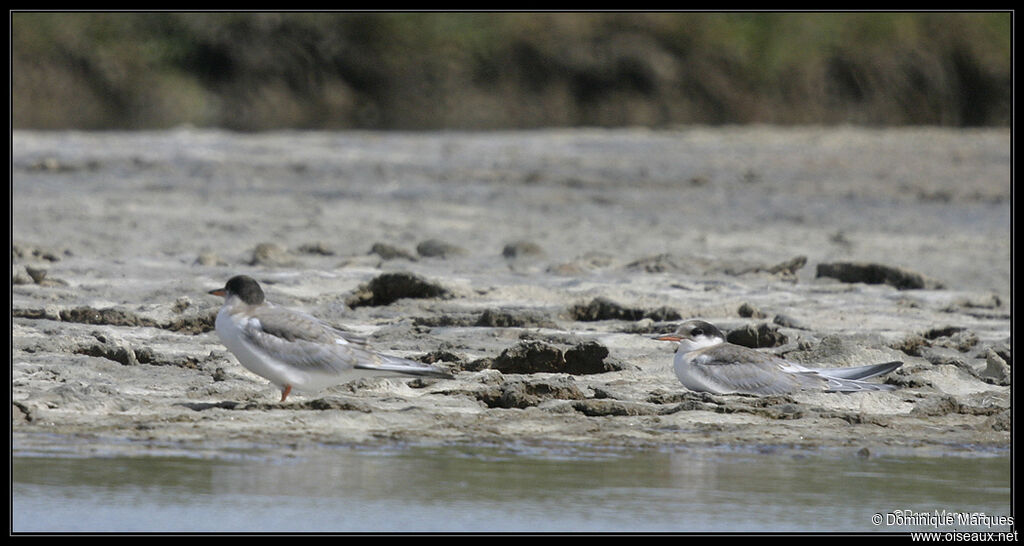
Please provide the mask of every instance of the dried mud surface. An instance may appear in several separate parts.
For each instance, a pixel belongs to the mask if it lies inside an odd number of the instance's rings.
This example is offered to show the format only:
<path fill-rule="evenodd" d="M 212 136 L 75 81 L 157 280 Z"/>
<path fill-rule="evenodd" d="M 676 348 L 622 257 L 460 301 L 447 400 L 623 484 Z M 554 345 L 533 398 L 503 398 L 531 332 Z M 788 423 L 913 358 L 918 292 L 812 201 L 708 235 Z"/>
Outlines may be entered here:
<path fill-rule="evenodd" d="M 140 133 L 14 132 L 12 173 L 12 425 L 16 452 L 145 453 L 178 449 L 213 455 L 258 447 L 273 449 L 380 442 L 515 444 L 556 442 L 590 446 L 798 446 L 974 452 L 1009 448 L 1011 431 L 1010 142 L 1007 130 L 752 128 L 664 130 L 582 130 L 476 133 L 231 133 L 190 129 Z M 239 272 L 259 278 L 271 301 L 302 309 L 370 337 L 376 349 L 447 366 L 456 379 L 365 378 L 279 403 L 275 389 L 237 364 L 211 330 L 220 299 L 205 294 Z M 817 365 L 856 365 L 901 359 L 906 364 L 884 380 L 903 387 L 893 392 L 851 394 L 802 393 L 773 397 L 723 396 L 686 392 L 670 370 L 674 346 L 650 338 L 691 316 L 715 322 L 736 341 Z"/>

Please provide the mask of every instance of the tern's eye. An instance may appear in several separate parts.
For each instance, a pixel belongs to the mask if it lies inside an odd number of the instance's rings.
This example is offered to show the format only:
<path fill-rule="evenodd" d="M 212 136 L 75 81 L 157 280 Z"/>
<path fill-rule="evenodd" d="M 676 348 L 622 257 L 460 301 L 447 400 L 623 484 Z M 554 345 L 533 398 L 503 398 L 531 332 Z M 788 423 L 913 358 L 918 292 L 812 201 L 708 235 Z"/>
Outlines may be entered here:
<path fill-rule="evenodd" d="M 697 327 L 690 331 L 692 335 L 697 336 L 704 335 L 704 332 L 702 328 L 698 327 Z"/>

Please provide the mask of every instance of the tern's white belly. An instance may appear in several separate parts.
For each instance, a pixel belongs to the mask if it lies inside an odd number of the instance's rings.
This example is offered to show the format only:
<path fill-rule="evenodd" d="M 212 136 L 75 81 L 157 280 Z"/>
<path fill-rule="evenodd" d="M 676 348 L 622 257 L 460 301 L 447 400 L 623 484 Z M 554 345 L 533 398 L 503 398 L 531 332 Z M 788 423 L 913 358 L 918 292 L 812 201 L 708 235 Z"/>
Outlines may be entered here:
<path fill-rule="evenodd" d="M 268 380 L 278 387 L 283 389 L 285 385 L 291 385 L 294 389 L 303 390 L 318 390 L 327 385 L 321 385 L 323 380 L 317 382 L 316 374 L 309 374 L 274 359 L 245 340 L 239 327 L 234 323 L 234 319 L 226 309 L 222 309 L 217 316 L 215 324 L 216 331 L 222 342 L 235 356 L 241 365 L 250 371 Z"/>

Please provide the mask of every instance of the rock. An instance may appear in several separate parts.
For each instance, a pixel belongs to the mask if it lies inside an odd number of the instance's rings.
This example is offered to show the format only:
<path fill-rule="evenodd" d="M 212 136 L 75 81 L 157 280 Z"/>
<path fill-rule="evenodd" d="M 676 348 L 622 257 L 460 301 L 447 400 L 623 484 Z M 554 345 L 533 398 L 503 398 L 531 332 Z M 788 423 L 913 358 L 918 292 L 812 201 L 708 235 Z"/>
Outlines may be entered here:
<path fill-rule="evenodd" d="M 747 318 L 767 318 L 768 315 L 750 303 L 745 302 L 740 305 L 737 312 L 738 312 L 739 316 Z"/>
<path fill-rule="evenodd" d="M 97 309 L 90 307 L 79 307 L 59 311 L 61 321 L 90 324 L 121 326 L 146 326 L 155 327 L 159 326 L 155 321 L 138 316 L 130 312 L 114 308 Z"/>
<path fill-rule="evenodd" d="M 484 390 L 477 394 L 477 398 L 490 408 L 525 408 L 535 406 L 545 401 L 554 399 L 573 400 L 582 400 L 586 398 L 584 394 L 575 384 L 574 379 L 567 377 L 558 377 L 536 381 L 530 381 L 519 379 L 507 381 L 495 387 Z"/>
<path fill-rule="evenodd" d="M 26 285 L 33 284 L 33 280 L 27 275 L 22 272 L 24 268 L 16 268 L 12 273 L 12 285 Z"/>
<path fill-rule="evenodd" d="M 679 320 L 683 317 L 677 310 L 664 306 L 650 310 L 638 308 L 629 308 L 603 297 L 598 297 L 585 304 L 574 305 L 567 311 L 570 319 L 585 322 L 608 320 L 616 320 L 637 321 L 645 319 L 662 322 Z"/>
<path fill-rule="evenodd" d="M 922 350 L 931 346 L 930 342 L 925 337 L 915 334 L 901 340 L 892 344 L 890 347 L 911 356 L 922 356 Z"/>
<path fill-rule="evenodd" d="M 951 336 L 959 332 L 966 330 L 966 328 L 954 326 L 948 326 L 944 327 L 939 327 L 930 329 L 922 334 L 924 338 L 931 340 L 938 338 Z"/>
<path fill-rule="evenodd" d="M 961 352 L 966 352 L 970 350 L 979 343 L 979 339 L 977 335 L 967 329 L 962 329 L 947 336 L 940 337 L 933 340 L 932 345 L 939 347 L 946 347 L 954 349 Z"/>
<path fill-rule="evenodd" d="M 777 314 L 773 319 L 773 323 L 782 327 L 795 329 L 808 330 L 809 328 L 802 322 L 786 314 Z"/>
<path fill-rule="evenodd" d="M 594 341 L 587 341 L 565 351 L 564 356 L 567 373 L 576 374 L 590 374 L 603 373 L 612 370 L 605 361 L 609 354 L 608 348 Z"/>
<path fill-rule="evenodd" d="M 587 274 L 591 271 L 583 265 L 577 262 L 567 262 L 565 263 L 551 265 L 547 267 L 546 272 L 553 275 L 564 276 L 579 276 Z"/>
<path fill-rule="evenodd" d="M 587 399 L 573 402 L 572 405 L 575 410 L 589 417 L 620 416 L 632 416 L 655 415 L 659 413 L 659 409 L 641 403 L 602 399 Z"/>
<path fill-rule="evenodd" d="M 609 354 L 607 348 L 594 341 L 581 343 L 565 351 L 553 345 L 540 341 L 523 341 L 505 350 L 489 366 L 504 373 L 566 373 L 577 375 L 603 373 L 620 369 L 621 367 L 605 360 Z"/>
<path fill-rule="evenodd" d="M 56 262 L 61 260 L 60 256 L 61 252 L 29 245 L 25 245 L 16 243 L 12 243 L 11 247 L 12 251 L 12 260 L 36 259 L 40 259 L 51 262 Z M 64 250 L 63 255 L 71 255 L 70 251 Z"/>
<path fill-rule="evenodd" d="M 299 407 L 306 409 L 322 411 L 355 411 L 363 413 L 372 413 L 372 409 L 361 401 L 351 400 L 343 397 L 333 396 L 334 397 L 320 398 L 298 403 Z"/>
<path fill-rule="evenodd" d="M 212 266 L 220 266 L 227 265 L 227 262 L 220 258 L 219 255 L 214 252 L 207 251 L 200 253 L 194 262 L 195 265 Z"/>
<path fill-rule="evenodd" d="M 995 294 L 985 294 L 983 295 L 969 295 L 961 297 L 954 301 L 954 305 L 966 308 L 995 309 L 1002 307 L 1003 302 L 999 296 Z"/>
<path fill-rule="evenodd" d="M 682 320 L 682 315 L 676 310 L 666 306 L 662 306 L 652 310 L 644 311 L 644 319 L 648 319 L 659 322 L 674 321 Z"/>
<path fill-rule="evenodd" d="M 432 257 L 447 258 L 467 254 L 464 248 L 436 239 L 430 239 L 422 242 L 417 245 L 417 251 L 420 256 L 425 257 Z"/>
<path fill-rule="evenodd" d="M 214 330 L 216 317 L 218 310 L 216 309 L 206 312 L 202 312 L 192 315 L 177 317 L 159 325 L 163 329 L 186 334 L 193 335 L 209 332 Z"/>
<path fill-rule="evenodd" d="M 762 323 L 755 326 L 749 325 L 729 332 L 726 336 L 728 342 L 747 347 L 756 348 L 781 346 L 788 342 L 788 338 L 775 328 L 766 323 Z"/>
<path fill-rule="evenodd" d="M 183 312 L 192 305 L 191 299 L 187 296 L 182 296 L 177 298 L 171 308 L 172 312 L 179 314 Z"/>
<path fill-rule="evenodd" d="M 538 341 L 522 342 L 503 351 L 493 362 L 491 367 L 504 373 L 559 373 L 564 371 L 564 353 L 557 347 Z"/>
<path fill-rule="evenodd" d="M 307 243 L 298 247 L 297 251 L 301 253 L 327 256 L 331 256 L 335 255 L 335 252 L 329 248 L 322 242 L 316 241 L 318 242 Z"/>
<path fill-rule="evenodd" d="M 626 265 L 626 269 L 637 270 L 641 270 L 648 273 L 675 272 L 690 272 L 690 268 L 685 266 L 686 261 L 684 259 L 665 253 L 663 254 L 641 258 Z"/>
<path fill-rule="evenodd" d="M 1007 386 L 1011 384 L 1011 372 L 1010 367 L 1005 360 L 992 349 L 988 349 L 985 354 L 986 360 L 986 369 L 979 374 L 983 377 L 992 379 L 997 385 Z"/>
<path fill-rule="evenodd" d="M 465 358 L 459 355 L 449 351 L 441 349 L 433 351 L 416 358 L 419 361 L 428 364 L 434 364 L 438 362 L 446 362 L 455 364 L 457 368 L 462 368 L 465 364 Z"/>
<path fill-rule="evenodd" d="M 727 263 L 718 265 L 722 272 L 731 275 L 742 275 L 756 273 L 766 273 L 779 276 L 783 279 L 793 281 L 796 277 L 796 272 L 806 264 L 807 260 L 806 256 L 799 256 L 774 265 L 765 265 L 759 264 L 751 265 L 742 263 L 731 265 Z"/>
<path fill-rule="evenodd" d="M 920 356 L 929 362 L 935 365 L 951 365 L 966 369 L 969 368 L 964 356 L 954 349 L 943 347 L 930 346 L 921 350 Z"/>
<path fill-rule="evenodd" d="M 574 306 L 569 310 L 570 316 L 576 321 L 623 320 L 635 321 L 643 318 L 645 312 L 641 309 L 627 308 L 609 299 L 602 297 L 592 299 L 588 304 Z"/>
<path fill-rule="evenodd" d="M 512 243 L 506 244 L 503 249 L 502 254 L 506 259 L 543 256 L 544 252 L 543 249 L 535 243 L 528 241 L 518 241 Z"/>
<path fill-rule="evenodd" d="M 589 252 L 568 262 L 549 266 L 546 271 L 552 274 L 564 276 L 575 276 L 587 274 L 596 269 L 606 268 L 612 265 L 615 261 L 613 256 L 607 253 L 594 251 L 595 252 Z"/>
<path fill-rule="evenodd" d="M 294 261 L 284 247 L 275 243 L 260 243 L 253 249 L 251 257 L 248 265 L 279 266 L 286 266 L 293 265 Z"/>
<path fill-rule="evenodd" d="M 383 274 L 356 289 L 355 293 L 345 301 L 350 308 L 365 306 L 375 306 L 388 305 L 400 299 L 407 298 L 443 298 L 451 296 L 450 292 L 438 284 L 431 282 L 411 273 L 399 272 Z"/>
<path fill-rule="evenodd" d="M 911 415 L 922 416 L 939 416 L 958 413 L 960 410 L 960 405 L 957 400 L 953 395 L 945 394 L 930 396 L 916 403 L 910 413 Z"/>
<path fill-rule="evenodd" d="M 479 317 L 474 325 L 482 327 L 523 327 L 556 328 L 557 326 L 554 322 L 542 313 L 526 310 L 521 310 L 505 311 L 494 309 L 486 309 Z"/>
<path fill-rule="evenodd" d="M 128 345 L 112 343 L 101 343 L 103 342 L 80 347 L 73 350 L 75 354 L 83 354 L 89 356 L 105 358 L 119 363 L 123 365 L 130 366 L 138 365 L 140 362 L 137 357 L 136 352 Z"/>
<path fill-rule="evenodd" d="M 820 263 L 817 267 L 817 277 L 830 277 L 846 283 L 887 284 L 900 289 L 940 289 L 945 287 L 941 282 L 927 277 L 922 274 L 897 267 L 871 263 L 836 262 L 834 263 Z"/>
<path fill-rule="evenodd" d="M 1012 430 L 1012 422 L 1013 422 L 1011 410 L 1006 410 L 988 418 L 982 425 L 982 427 L 996 431 L 1004 431 L 1008 432 Z"/>
<path fill-rule="evenodd" d="M 1012 366 L 1012 353 L 1011 346 L 1007 343 L 1000 343 L 988 348 L 997 354 L 1007 365 Z"/>
<path fill-rule="evenodd" d="M 807 256 L 797 256 L 793 258 L 766 268 L 766 271 L 773 274 L 779 274 L 785 276 L 791 276 L 795 275 L 797 271 L 805 266 L 807 262 Z"/>
<path fill-rule="evenodd" d="M 35 267 L 31 266 L 25 266 L 25 271 L 30 277 L 34 283 L 39 284 L 44 280 L 48 272 L 48 270 L 44 268 Z"/>
<path fill-rule="evenodd" d="M 369 254 L 376 254 L 385 260 L 400 259 L 405 259 L 411 261 L 417 261 L 417 257 L 405 250 L 385 243 L 378 243 L 373 244 Z"/>

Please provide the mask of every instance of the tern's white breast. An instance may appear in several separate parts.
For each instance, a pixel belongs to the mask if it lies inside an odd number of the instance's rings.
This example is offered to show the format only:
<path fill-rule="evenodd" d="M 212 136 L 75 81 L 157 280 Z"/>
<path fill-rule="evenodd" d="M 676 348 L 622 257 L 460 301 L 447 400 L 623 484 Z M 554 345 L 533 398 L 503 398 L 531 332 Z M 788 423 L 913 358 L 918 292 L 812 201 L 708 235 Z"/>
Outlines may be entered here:
<path fill-rule="evenodd" d="M 226 307 L 218 313 L 215 324 L 216 331 L 222 342 L 235 356 L 241 365 L 250 371 L 268 380 L 280 388 L 286 385 L 291 385 L 296 388 L 301 388 L 306 382 L 305 374 L 274 358 L 257 347 L 246 341 L 242 332 L 242 326 L 249 320 L 256 320 L 238 315 L 232 315 Z"/>

